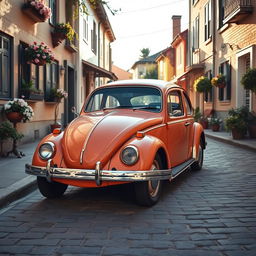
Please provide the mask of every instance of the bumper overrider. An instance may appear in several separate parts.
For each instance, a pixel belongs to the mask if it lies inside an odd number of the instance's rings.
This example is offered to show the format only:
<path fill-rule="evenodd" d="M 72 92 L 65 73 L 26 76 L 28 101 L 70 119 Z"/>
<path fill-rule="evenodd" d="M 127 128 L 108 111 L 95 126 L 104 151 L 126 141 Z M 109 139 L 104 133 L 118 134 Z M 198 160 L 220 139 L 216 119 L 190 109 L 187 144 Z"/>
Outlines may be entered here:
<path fill-rule="evenodd" d="M 142 181 L 159 180 L 163 180 L 170 179 L 172 175 L 171 174 L 171 170 L 153 170 L 155 171 L 147 170 L 134 171 L 134 170 L 129 171 L 125 170 L 126 171 L 114 170 L 100 170 L 100 162 L 97 162 L 94 170 L 84 169 L 60 168 L 51 166 L 51 160 L 48 160 L 47 165 L 44 167 L 39 166 L 35 166 L 28 164 L 25 165 L 25 172 L 28 174 L 44 177 L 50 182 L 53 178 L 63 179 L 82 180 L 87 180 L 89 181 L 94 180 L 99 187 L 102 181 L 122 181 L 126 182 L 133 181 Z"/>

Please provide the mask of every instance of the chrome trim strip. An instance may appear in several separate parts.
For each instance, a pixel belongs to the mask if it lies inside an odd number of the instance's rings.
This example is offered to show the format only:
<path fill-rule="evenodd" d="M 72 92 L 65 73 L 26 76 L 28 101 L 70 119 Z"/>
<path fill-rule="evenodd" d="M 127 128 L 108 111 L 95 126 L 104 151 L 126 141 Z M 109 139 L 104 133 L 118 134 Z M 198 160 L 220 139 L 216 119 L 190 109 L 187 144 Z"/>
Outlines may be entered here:
<path fill-rule="evenodd" d="M 165 122 L 164 124 L 160 124 L 150 128 L 140 131 L 137 131 L 141 133 L 146 133 L 155 129 L 160 128 L 166 126 Z"/>
<path fill-rule="evenodd" d="M 192 118 L 189 118 L 185 119 L 181 119 L 173 121 L 171 121 L 167 122 L 168 126 L 170 124 L 183 122 L 186 121 L 191 121 L 195 119 Z"/>
<path fill-rule="evenodd" d="M 110 112 L 110 113 L 106 115 L 97 122 L 96 123 L 92 129 L 90 131 L 86 139 L 81 152 L 80 155 L 80 163 L 82 166 L 83 160 L 83 158 L 86 146 L 87 146 L 89 139 L 91 135 L 101 121 L 102 121 L 108 116 L 114 112 Z"/>
<path fill-rule="evenodd" d="M 100 175 L 101 177 L 100 168 L 100 162 L 99 160 L 96 164 L 95 171 L 95 179 L 97 186 L 100 186 L 101 184 L 101 179 Z"/>

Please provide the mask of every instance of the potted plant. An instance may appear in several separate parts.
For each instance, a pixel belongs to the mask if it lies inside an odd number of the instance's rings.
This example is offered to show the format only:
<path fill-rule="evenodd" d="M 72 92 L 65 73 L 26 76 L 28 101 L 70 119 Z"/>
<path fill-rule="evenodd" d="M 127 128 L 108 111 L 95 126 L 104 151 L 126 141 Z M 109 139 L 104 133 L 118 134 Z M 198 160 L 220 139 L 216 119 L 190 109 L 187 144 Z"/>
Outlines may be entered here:
<path fill-rule="evenodd" d="M 244 88 L 244 89 L 249 90 L 256 94 L 256 68 L 255 68 L 248 70 L 243 76 L 241 80 L 241 83 Z"/>
<path fill-rule="evenodd" d="M 210 79 L 204 76 L 200 76 L 199 78 L 195 80 L 194 84 L 194 88 L 196 92 L 202 93 L 205 92 L 209 92 L 211 90 L 212 86 Z"/>
<path fill-rule="evenodd" d="M 33 21 L 38 22 L 44 22 L 51 17 L 51 8 L 49 8 L 46 4 L 44 0 L 28 0 L 22 7 L 23 12 L 27 14 Z"/>
<path fill-rule="evenodd" d="M 215 117 L 211 117 L 209 124 L 210 124 L 212 131 L 217 132 L 215 131 L 219 131 L 221 123 L 222 123 L 222 120 L 219 118 Z"/>
<path fill-rule="evenodd" d="M 16 141 L 21 139 L 24 135 L 20 133 L 18 133 L 16 129 L 12 126 L 10 122 L 6 121 L 0 124 L 0 137 L 1 151 L 1 155 L 4 155 L 2 154 L 3 150 L 2 149 L 4 140 L 11 138 L 11 139 L 16 140 Z"/>
<path fill-rule="evenodd" d="M 68 97 L 68 93 L 64 90 L 60 88 L 56 89 L 57 88 L 52 88 L 50 94 L 50 99 L 53 99 L 56 103 L 54 114 L 54 124 L 51 125 L 51 131 L 52 131 L 56 128 L 60 128 L 61 126 L 61 124 L 57 122 L 58 115 L 59 111 L 59 105 L 62 99 Z"/>
<path fill-rule="evenodd" d="M 226 126 L 228 130 L 232 132 L 233 139 L 240 139 L 244 138 L 247 131 L 248 110 L 248 108 L 246 107 L 241 107 L 239 108 L 229 110 L 228 115 L 228 116 L 225 121 L 226 121 Z"/>
<path fill-rule="evenodd" d="M 38 42 L 34 42 L 33 45 L 29 45 L 25 50 L 25 54 L 27 61 L 28 64 L 43 65 L 47 63 L 52 63 L 53 59 L 54 61 L 54 56 L 50 48 L 43 42 L 42 42 L 39 44 L 36 43 Z"/>
<path fill-rule="evenodd" d="M 198 122 L 199 122 L 200 118 L 201 120 L 202 115 L 200 111 L 199 107 L 196 107 L 195 111 L 194 109 L 194 115 L 193 116 L 195 121 Z"/>
<path fill-rule="evenodd" d="M 58 46 L 64 39 L 69 39 L 67 40 L 71 41 L 73 40 L 76 33 L 72 27 L 69 22 L 67 23 L 57 23 L 54 28 L 54 31 L 51 33 L 52 37 L 52 42 L 54 47 Z"/>
<path fill-rule="evenodd" d="M 43 92 L 39 89 L 35 88 L 33 85 L 33 81 L 29 81 L 27 84 L 23 78 L 20 94 L 21 92 L 21 98 L 29 100 L 43 100 L 44 96 Z"/>
<path fill-rule="evenodd" d="M 211 80 L 211 84 L 214 86 L 218 87 L 219 88 L 225 88 L 226 84 L 226 77 L 224 75 L 220 74 L 216 75 L 218 76 L 212 78 Z"/>
<path fill-rule="evenodd" d="M 31 120 L 34 115 L 33 109 L 27 103 L 27 102 L 22 99 L 18 99 L 16 98 L 13 100 L 11 100 L 7 102 L 4 106 L 4 111 L 6 116 L 8 120 L 14 123 L 21 122 L 21 121 L 25 122 Z"/>

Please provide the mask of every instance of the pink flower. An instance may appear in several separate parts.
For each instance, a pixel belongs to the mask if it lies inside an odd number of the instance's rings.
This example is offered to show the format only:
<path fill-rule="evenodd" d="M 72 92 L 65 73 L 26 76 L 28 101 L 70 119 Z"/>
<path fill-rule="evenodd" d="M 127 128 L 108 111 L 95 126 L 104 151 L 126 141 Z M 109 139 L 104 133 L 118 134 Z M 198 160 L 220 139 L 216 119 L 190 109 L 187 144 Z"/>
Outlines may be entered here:
<path fill-rule="evenodd" d="M 40 54 L 37 54 L 37 57 L 40 57 Z"/>
<path fill-rule="evenodd" d="M 34 45 L 37 45 L 37 42 L 34 41 Z"/>
<path fill-rule="evenodd" d="M 34 48 L 34 50 L 38 50 L 39 47 L 35 45 Z"/>
<path fill-rule="evenodd" d="M 44 55 L 41 57 L 44 59 L 46 59 L 46 56 Z"/>
<path fill-rule="evenodd" d="M 39 59 L 35 58 L 34 61 L 36 64 L 39 63 Z"/>
<path fill-rule="evenodd" d="M 44 42 L 41 42 L 41 45 L 44 45 Z"/>

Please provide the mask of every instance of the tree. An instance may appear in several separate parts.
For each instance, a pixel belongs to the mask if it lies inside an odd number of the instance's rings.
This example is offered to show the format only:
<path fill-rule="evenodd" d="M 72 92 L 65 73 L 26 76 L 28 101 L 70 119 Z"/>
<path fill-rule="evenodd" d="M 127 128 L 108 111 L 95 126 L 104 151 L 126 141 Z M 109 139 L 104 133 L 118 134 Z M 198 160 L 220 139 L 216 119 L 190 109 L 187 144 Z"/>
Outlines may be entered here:
<path fill-rule="evenodd" d="M 150 52 L 150 49 L 148 48 L 144 48 L 140 50 L 141 52 L 140 58 L 142 59 L 148 57 Z"/>

